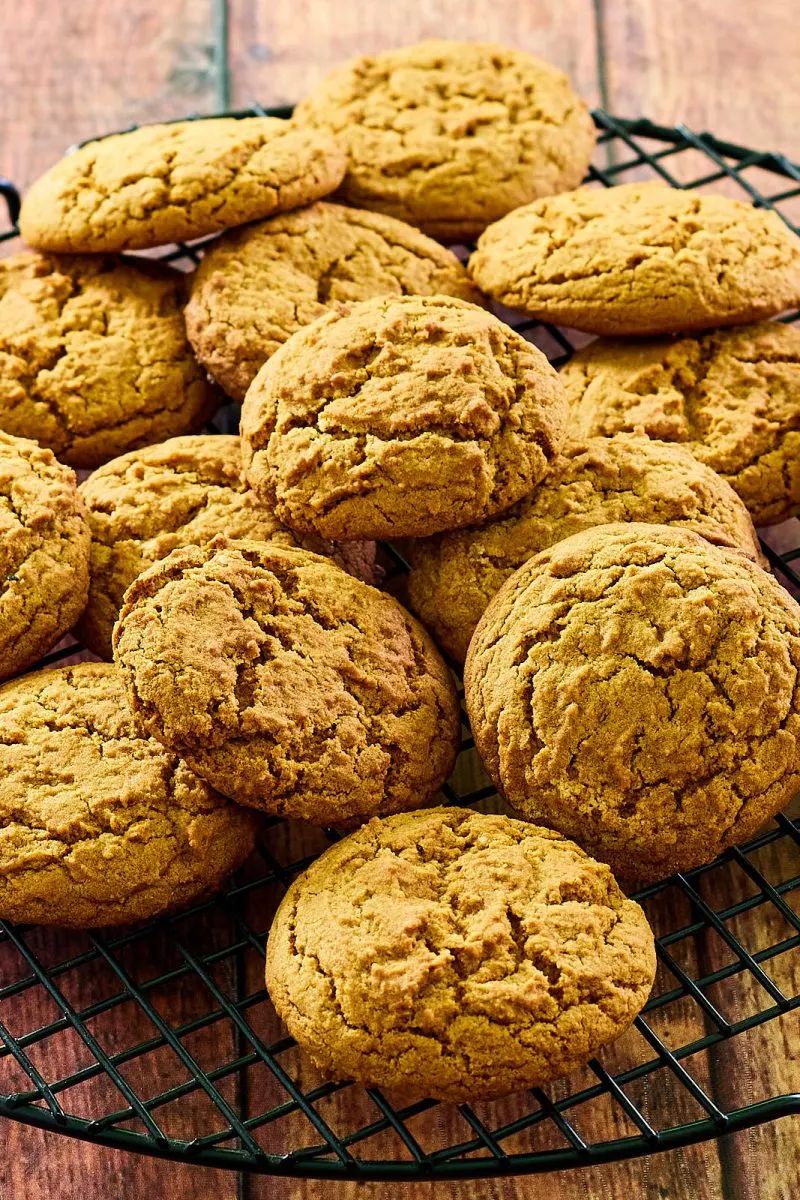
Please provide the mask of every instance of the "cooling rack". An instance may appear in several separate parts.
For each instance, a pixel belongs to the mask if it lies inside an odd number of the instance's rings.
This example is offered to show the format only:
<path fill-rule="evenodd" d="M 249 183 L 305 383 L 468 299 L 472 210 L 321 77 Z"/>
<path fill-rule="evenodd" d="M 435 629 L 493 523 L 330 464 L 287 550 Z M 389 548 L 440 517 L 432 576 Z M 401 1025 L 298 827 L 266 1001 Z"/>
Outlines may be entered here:
<path fill-rule="evenodd" d="M 800 1094 L 760 1095 L 742 1065 L 782 1044 L 766 1040 L 765 1027 L 796 1040 L 800 991 L 800 823 L 784 813 L 756 839 L 711 864 L 638 892 L 657 935 L 659 969 L 652 997 L 631 1030 L 583 1070 L 549 1086 L 500 1101 L 448 1107 L 427 1100 L 407 1106 L 386 1092 L 322 1080 L 281 1029 L 263 984 L 264 945 L 272 914 L 288 881 L 326 846 L 326 833 L 275 820 L 267 826 L 259 851 L 219 896 L 169 918 L 112 933 L 78 934 L 0 923 L 0 1113 L 9 1118 L 88 1141 L 174 1160 L 283 1176 L 398 1180 L 494 1176 L 590 1165 L 682 1146 L 800 1112 Z M 720 190 L 775 210 L 793 229 L 800 218 L 800 168 L 779 154 L 756 152 L 680 126 L 670 128 L 595 111 L 599 148 L 588 178 L 604 186 L 656 176 L 672 186 Z M 461 755 L 443 795 L 450 802 L 496 809 L 499 800 L 481 771 L 465 719 Z M 800 596 L 800 524 L 794 521 L 765 535 L 764 551 L 781 582 Z M 562 329 L 511 318 L 559 366 L 578 344 Z M 0 240 L 15 238 L 20 199 L 11 182 L 0 180 L 10 225 Z M 188 270 L 197 262 L 203 245 L 169 247 L 162 257 Z M 217 418 L 216 429 L 236 430 L 236 410 L 230 405 Z M 40 665 L 56 664 L 82 648 L 67 642 Z M 256 105 L 234 116 L 291 113 Z M 388 547 L 393 570 L 402 577 L 403 559 Z"/>

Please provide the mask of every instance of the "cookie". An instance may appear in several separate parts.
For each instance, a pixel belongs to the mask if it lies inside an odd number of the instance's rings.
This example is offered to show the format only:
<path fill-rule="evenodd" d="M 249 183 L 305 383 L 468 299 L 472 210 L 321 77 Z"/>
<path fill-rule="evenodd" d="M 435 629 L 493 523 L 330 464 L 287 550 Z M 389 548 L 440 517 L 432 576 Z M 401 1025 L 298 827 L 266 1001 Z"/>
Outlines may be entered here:
<path fill-rule="evenodd" d="M 777 322 L 765 322 L 730 330 L 715 331 L 693 338 L 595 342 L 578 352 L 561 372 L 571 410 L 571 426 L 579 436 L 614 435 L 620 431 L 637 429 L 651 437 L 684 443 L 694 456 L 728 481 L 745 503 L 757 525 L 771 524 L 800 513 L 800 328 Z"/>
<path fill-rule="evenodd" d="M 28 440 L 15 438 L 0 432 L 0 679 L 27 670 L 72 627 L 86 603 L 89 580 L 89 532 L 83 504 L 77 494 L 75 472 L 57 462 L 51 452 Z"/>
<path fill-rule="evenodd" d="M 545 475 L 564 438 L 565 404 L 559 379 L 542 353 L 486 310 L 455 298 L 410 296 L 343 304 L 294 335 L 266 362 L 248 391 L 242 410 L 241 427 L 245 472 L 249 483 L 290 527 L 337 540 L 422 536 L 480 521 L 509 507 Z"/>
<path fill-rule="evenodd" d="M 426 804 L 453 768 L 460 735 L 459 707 L 452 678 L 426 633 L 396 600 L 349 576 L 330 560 L 293 547 L 218 539 L 209 546 L 177 550 L 139 576 L 130 588 L 114 633 L 114 654 L 126 672 L 129 701 L 138 728 L 164 742 L 211 784 L 234 799 L 278 815 L 337 825 Z"/>
<path fill-rule="evenodd" d="M 0 917 L 10 921 L 82 928 L 124 924 L 152 917 L 184 905 L 212 890 L 253 850 L 258 823 L 256 815 L 225 800 L 154 739 L 138 736 L 132 728 L 120 672 L 110 664 L 82 663 L 76 666 L 37 672 L 0 688 Z"/>
<path fill-rule="evenodd" d="M 220 118 L 152 125 L 91 141 L 59 161 L 34 183 L 23 200 L 19 223 L 23 239 L 35 248 L 61 253 L 116 251 L 147 248 L 196 238 L 302 205 L 328 194 L 338 185 L 345 171 L 345 156 L 327 134 L 268 116 L 243 119 Z"/>
<path fill-rule="evenodd" d="M 467 706 L 476 743 L 490 775 L 519 813 L 571 836 L 628 882 L 647 882 L 708 862 L 730 845 L 750 838 L 767 819 L 784 807 L 800 788 L 800 607 L 772 576 L 737 552 L 714 546 L 690 531 L 653 525 L 616 524 L 578 533 L 531 559 L 512 576 L 489 604 L 470 644 L 465 671 Z"/>
<path fill-rule="evenodd" d="M 348 203 L 403 219 L 442 241 L 468 241 L 508 211 L 535 198 L 578 186 L 587 169 L 596 139 L 590 112 L 560 70 L 527 53 L 494 44 L 430 40 L 417 45 L 356 59 L 332 71 L 296 109 L 295 118 L 303 127 L 329 131 L 348 152 L 348 169 L 339 193 Z"/>
<path fill-rule="evenodd" d="M 658 183 L 631 183 L 608 189 L 586 188 L 524 206 L 486 230 L 468 266 L 477 286 L 499 301 L 542 319 L 593 333 L 609 335 L 669 333 L 748 322 L 768 317 L 800 304 L 800 240 L 775 213 L 726 197 L 668 188 Z"/>
<path fill-rule="evenodd" d="M 198 358 L 230 396 L 241 401 L 260 367 L 293 333 L 325 313 L 336 300 L 357 301 L 381 295 L 451 295 L 479 304 L 483 301 L 455 255 L 404 222 L 386 216 L 329 203 L 321 203 L 225 234 L 209 248 L 193 277 L 191 297 L 186 310 L 187 333 Z"/>
<path fill-rule="evenodd" d="M 372 821 L 328 850 L 291 884 L 270 929 L 265 979 L 275 1008 L 296 1040 L 326 1076 L 399 1089 L 409 1098 L 426 1096 L 456 1102 L 490 1098 L 540 1085 L 578 1068 L 629 1025 L 645 1003 L 653 982 L 656 964 L 653 937 L 640 906 L 623 895 L 609 870 L 555 832 L 500 815 L 489 816 L 459 808 L 440 808 Z"/>
<path fill-rule="evenodd" d="M 295 536 L 245 485 L 240 474 L 241 453 L 239 437 L 222 435 L 198 435 L 177 438 L 119 457 L 95 472 L 79 489 L 85 505 L 91 536 L 89 598 L 77 631 L 86 646 L 101 658 L 112 658 L 112 632 L 127 588 L 141 572 L 180 546 L 208 544 L 217 534 L 306 548 L 336 558 L 343 567 L 359 577 L 370 579 L 374 571 L 375 544 L 355 543 L 338 548 L 320 538 Z"/>
<path fill-rule="evenodd" d="M 186 338 L 182 309 L 185 283 L 183 274 L 159 264 L 102 257 L 57 257 L 25 253 L 0 261 L 0 428 L 16 436 L 34 438 L 71 466 L 92 468 L 127 450 L 200 428 L 215 410 L 219 398 L 193 356 Z"/>
<path fill-rule="evenodd" d="M 613 522 L 644 522 L 688 528 L 717 545 L 739 550 L 756 562 L 762 561 L 758 541 L 747 510 L 732 489 L 709 468 L 694 459 L 686 448 L 623 433 L 611 438 L 594 438 L 570 444 L 555 461 L 547 477 L 534 492 L 492 523 L 408 543 L 411 568 L 407 582 L 410 605 L 433 634 L 439 646 L 462 663 L 474 630 L 487 605 L 506 580 L 529 558 L 578 531 Z"/>

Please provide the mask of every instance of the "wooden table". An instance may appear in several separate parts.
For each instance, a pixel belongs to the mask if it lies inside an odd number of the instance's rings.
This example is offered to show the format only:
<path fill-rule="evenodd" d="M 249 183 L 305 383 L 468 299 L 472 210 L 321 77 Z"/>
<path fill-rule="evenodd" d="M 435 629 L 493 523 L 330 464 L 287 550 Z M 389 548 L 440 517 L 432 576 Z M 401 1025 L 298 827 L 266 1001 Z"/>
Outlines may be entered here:
<path fill-rule="evenodd" d="M 41 0 L 27 4 L 3 0 L 3 35 L 0 41 L 0 171 L 24 187 L 71 143 L 101 131 L 196 111 L 208 112 L 257 99 L 265 104 L 291 103 L 332 64 L 358 52 L 374 51 L 433 35 L 503 41 L 544 56 L 567 70 L 586 99 L 620 115 L 646 115 L 666 123 L 682 122 L 757 148 L 778 149 L 800 160 L 800 29 L 793 0 L 593 0 L 387 0 L 166 0 L 128 0 L 124 5 L 95 0 Z M 551 1199 L 637 1197 L 688 1200 L 781 1200 L 800 1193 L 800 1126 L 788 1119 L 722 1140 L 628 1164 L 513 1181 L 409 1186 L 401 1194 L 408 1200 L 501 1200 L 544 1195 Z M 327 1195 L 353 1200 L 357 1187 L 248 1178 L 105 1151 L 7 1122 L 0 1127 L 0 1200 L 164 1196 L 202 1200 L 309 1200 Z M 749 1062 L 727 1064 L 731 1076 L 745 1069 L 764 1095 L 800 1088 L 798 1022 L 765 1029 Z M 365 1185 L 358 1194 L 368 1200 L 389 1195 L 388 1185 Z"/>

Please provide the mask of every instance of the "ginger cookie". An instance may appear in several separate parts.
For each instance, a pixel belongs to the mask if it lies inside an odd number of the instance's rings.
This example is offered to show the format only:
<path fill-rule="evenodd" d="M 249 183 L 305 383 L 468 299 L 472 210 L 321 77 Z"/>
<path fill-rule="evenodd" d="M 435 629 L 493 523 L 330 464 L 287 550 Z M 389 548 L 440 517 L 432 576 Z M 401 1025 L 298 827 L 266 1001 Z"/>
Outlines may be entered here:
<path fill-rule="evenodd" d="M 186 338 L 183 314 L 185 276 L 156 262 L 98 257 L 58 257 L 25 253 L 0 261 L 0 429 L 17 436 L 33 438 L 74 467 L 92 468 L 127 450 L 201 428 L 217 406 L 219 398 L 195 360 Z"/>
<path fill-rule="evenodd" d="M 83 505 L 77 494 L 75 472 L 56 461 L 52 453 L 33 442 L 0 433 L 0 679 L 27 670 L 71 628 L 86 604 L 89 576 L 89 552 L 90 536 Z"/>
<path fill-rule="evenodd" d="M 253 850 L 258 824 L 256 815 L 227 801 L 191 772 L 184 762 L 153 739 L 136 735 L 126 703 L 121 671 L 109 664 L 82 663 L 76 666 L 37 672 L 0 688 L 0 917 L 7 920 L 79 928 L 124 924 L 152 917 L 183 906 L 218 886 Z"/>
<path fill-rule="evenodd" d="M 348 169 L 339 193 L 348 203 L 403 219 L 442 241 L 468 241 L 505 213 L 538 197 L 578 186 L 586 171 L 595 145 L 595 131 L 589 111 L 560 70 L 525 52 L 494 44 L 430 40 L 414 46 L 358 58 L 332 71 L 297 108 L 295 118 L 304 127 L 329 131 L 348 152 Z"/>
<path fill-rule="evenodd" d="M 241 401 L 260 367 L 293 333 L 325 313 L 336 300 L 357 301 L 383 295 L 446 294 L 480 304 L 483 300 L 455 255 L 408 224 L 387 216 L 328 203 L 321 203 L 225 234 L 209 248 L 192 279 L 191 297 L 186 310 L 187 333 L 198 358 L 230 396 Z"/>
<path fill-rule="evenodd" d="M 608 523 L 633 521 L 678 526 L 699 533 L 712 543 L 740 551 L 756 562 L 761 561 L 760 546 L 747 510 L 728 484 L 681 446 L 658 442 L 640 436 L 621 434 L 611 438 L 594 438 L 567 446 L 537 489 L 500 517 L 483 525 L 410 542 L 407 549 L 411 565 L 407 583 L 410 605 L 434 635 L 438 645 L 463 664 L 474 629 L 489 602 L 506 580 L 529 558 L 574 533 Z"/>
<path fill-rule="evenodd" d="M 127 588 L 141 572 L 179 547 L 206 544 L 218 535 L 303 547 L 333 557 L 356 576 L 370 579 L 375 557 L 375 543 L 354 543 L 338 548 L 320 538 L 294 535 L 244 483 L 240 475 L 241 453 L 239 437 L 222 435 L 184 436 L 119 457 L 96 471 L 80 488 L 91 534 L 89 597 L 77 632 L 86 646 L 101 658 L 112 658 L 112 632 Z"/>
<path fill-rule="evenodd" d="M 290 887 L 270 928 L 265 981 L 276 1009 L 293 1036 L 326 1076 L 400 1089 L 407 1098 L 427 1096 L 455 1102 L 492 1098 L 540 1085 L 575 1070 L 629 1026 L 646 1001 L 654 979 L 656 964 L 653 936 L 641 908 L 621 892 L 610 871 L 556 832 L 506 817 L 451 807 L 373 820 L 325 852 Z"/>
<path fill-rule="evenodd" d="M 543 354 L 488 311 L 455 298 L 410 296 L 343 304 L 292 336 L 264 365 L 247 393 L 240 423 L 247 481 L 290 527 L 337 540 L 422 536 L 481 521 L 511 506 L 545 475 L 565 436 L 565 404 L 560 381 Z"/>
<path fill-rule="evenodd" d="M 476 744 L 490 775 L 517 811 L 573 837 L 627 882 L 655 880 L 709 861 L 726 848 L 750 837 L 800 789 L 800 607 L 773 577 L 739 553 L 711 544 L 688 530 L 641 524 L 616 524 L 577 533 L 531 559 L 512 576 L 489 604 L 470 644 L 465 671 L 466 700 Z"/>
<path fill-rule="evenodd" d="M 800 304 L 800 240 L 776 214 L 730 198 L 669 188 L 657 183 L 630 183 L 608 189 L 586 188 L 530 204 L 509 214 L 484 232 L 468 267 L 478 286 L 497 300 L 544 320 L 603 335 L 656 334 L 743 323 L 774 315 Z"/>
<path fill-rule="evenodd" d="M 125 670 L 130 704 L 137 727 L 179 753 L 195 771 L 226 795 L 274 814 L 334 825 L 357 822 L 373 815 L 420 807 L 433 797 L 453 767 L 460 738 L 460 714 L 453 680 L 426 632 L 394 599 L 345 573 L 330 560 L 295 547 L 220 539 L 203 548 L 178 549 L 138 577 L 129 589 L 114 635 L 114 656 Z"/>
<path fill-rule="evenodd" d="M 710 466 L 736 490 L 758 525 L 771 524 L 800 513 L 800 328 L 777 322 L 766 322 L 679 339 L 595 342 L 578 352 L 561 372 L 571 410 L 571 426 L 579 436 L 608 435 L 635 428 L 653 438 L 684 443 L 697 460 Z"/>
<path fill-rule="evenodd" d="M 92 141 L 64 157 L 33 184 L 23 201 L 19 224 L 23 239 L 35 248 L 60 253 L 105 252 L 147 248 L 197 238 L 302 205 L 326 195 L 338 185 L 345 171 L 345 155 L 327 134 L 277 118 L 257 117 L 244 119 L 219 118 L 151 125 Z"/>

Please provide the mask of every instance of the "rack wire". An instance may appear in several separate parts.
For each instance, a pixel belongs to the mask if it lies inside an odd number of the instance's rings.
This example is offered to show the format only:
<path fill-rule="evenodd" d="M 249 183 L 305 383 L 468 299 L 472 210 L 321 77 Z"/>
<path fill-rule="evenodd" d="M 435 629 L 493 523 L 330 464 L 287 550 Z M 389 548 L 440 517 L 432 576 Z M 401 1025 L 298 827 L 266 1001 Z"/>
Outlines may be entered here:
<path fill-rule="evenodd" d="M 652 997 L 631 1030 L 580 1073 L 505 1100 L 452 1107 L 425 1101 L 407 1105 L 378 1089 L 325 1081 L 307 1062 L 277 1022 L 263 983 L 264 946 L 272 914 L 287 883 L 327 845 L 325 832 L 270 820 L 258 852 L 221 894 L 177 915 L 117 932 L 82 934 L 0 923 L 0 1113 L 11 1119 L 92 1142 L 174 1160 L 282 1176 L 395 1180 L 484 1177 L 599 1164 L 693 1143 L 800 1112 L 800 1094 L 757 1095 L 737 1069 L 768 1026 L 797 1020 L 800 990 L 800 821 L 783 813 L 758 837 L 709 865 L 646 888 L 637 894 L 656 930 L 659 968 Z M 800 213 L 800 167 L 778 154 L 750 150 L 714 136 L 595 112 L 599 149 L 588 179 L 604 186 L 656 176 L 671 186 L 721 190 L 774 210 L 796 231 Z M 479 765 L 465 716 L 462 750 L 443 797 L 450 802 L 496 810 L 499 801 Z M 764 534 L 763 549 L 780 580 L 799 596 L 800 524 L 794 521 Z M 577 345 L 565 330 L 527 320 L 511 320 L 559 366 Z M 10 181 L 0 180 L 10 225 L 0 241 L 16 238 L 19 195 Z M 169 247 L 162 257 L 187 270 L 198 262 L 203 244 Z M 82 649 L 69 640 L 39 665 L 54 665 Z M 217 428 L 236 429 L 236 409 L 228 405 L 217 420 Z M 235 116 L 290 113 L 254 105 Z M 399 573 L 405 566 L 399 554 L 386 548 Z"/>

